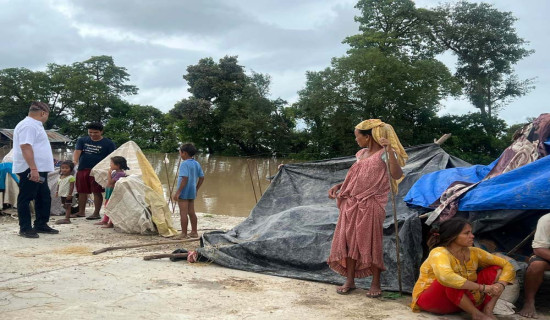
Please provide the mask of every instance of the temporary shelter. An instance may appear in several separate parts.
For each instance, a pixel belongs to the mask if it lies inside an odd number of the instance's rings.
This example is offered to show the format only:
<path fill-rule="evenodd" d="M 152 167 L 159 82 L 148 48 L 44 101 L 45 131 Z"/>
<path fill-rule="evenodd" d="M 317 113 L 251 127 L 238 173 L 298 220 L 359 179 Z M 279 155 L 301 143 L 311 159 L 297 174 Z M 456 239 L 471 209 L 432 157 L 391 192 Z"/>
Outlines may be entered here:
<path fill-rule="evenodd" d="M 145 234 L 158 231 L 160 235 L 167 237 L 174 236 L 177 232 L 173 227 L 172 216 L 165 199 L 162 185 L 153 168 L 137 144 L 133 141 L 129 141 L 118 148 L 94 167 L 91 172 L 97 183 L 104 187 L 107 185 L 107 176 L 110 172 L 110 158 L 114 156 L 121 156 L 126 159 L 130 170 L 126 171 L 128 177 L 120 179 L 116 184 L 110 199 L 105 208 L 105 212 L 112 220 L 115 226 L 128 233 L 138 233 Z"/>
<path fill-rule="evenodd" d="M 343 277 L 330 270 L 326 262 L 330 251 L 332 238 L 339 212 L 335 201 L 328 198 L 326 191 L 335 184 L 342 182 L 355 157 L 340 158 L 304 163 L 284 165 L 273 179 L 271 184 L 245 221 L 228 232 L 211 232 L 203 235 L 200 253 L 218 264 L 232 268 L 294 278 L 334 283 L 343 283 Z M 404 169 L 405 178 L 400 184 L 397 199 L 397 212 L 400 230 L 399 235 L 401 243 L 401 265 L 403 273 L 403 290 L 412 291 L 422 257 L 422 225 L 418 214 L 426 211 L 407 207 L 402 199 L 413 184 L 424 174 L 447 168 L 469 166 L 469 164 L 448 154 L 436 144 L 429 144 L 406 149 L 409 159 Z M 383 241 L 384 261 L 387 271 L 382 273 L 382 285 L 384 289 L 398 290 L 395 238 L 391 202 L 390 200 L 386 209 L 387 214 L 384 224 L 384 237 Z M 358 280 L 357 285 L 364 287 L 369 285 L 370 278 Z"/>
<path fill-rule="evenodd" d="M 227 267 L 280 276 L 341 284 L 345 279 L 331 270 L 326 263 L 330 250 L 332 238 L 339 213 L 335 201 L 328 198 L 327 191 L 332 185 L 342 182 L 355 157 L 346 157 L 313 162 L 287 165 L 282 167 L 263 196 L 245 221 L 228 232 L 212 232 L 204 234 L 199 253 L 216 263 Z M 534 227 L 538 218 L 550 209 L 549 199 L 550 157 L 544 157 L 527 166 L 508 172 L 509 176 L 487 181 L 485 186 L 479 183 L 477 192 L 492 192 L 505 197 L 491 202 L 491 206 L 466 207 L 458 213 L 472 221 L 476 235 L 491 238 L 496 244 L 498 249 L 506 252 L 519 243 Z M 405 178 L 401 183 L 396 198 L 396 207 L 399 229 L 401 267 L 403 291 L 411 292 L 418 275 L 418 270 L 427 250 L 423 236 L 429 228 L 420 217 L 434 208 L 427 206 L 409 206 L 402 200 L 420 178 L 434 172 L 458 172 L 466 176 L 483 175 L 492 169 L 490 167 L 474 166 L 448 154 L 436 144 L 427 144 L 406 149 L 410 159 L 404 168 Z M 387 270 L 381 276 L 383 290 L 399 290 L 392 203 L 388 201 L 383 236 L 384 263 Z M 424 184 L 418 195 L 436 190 L 435 194 L 449 186 L 449 181 L 444 179 Z M 370 277 L 356 282 L 358 286 L 367 287 L 370 283 Z M 483 202 L 475 194 L 471 194 L 467 203 Z M 523 200 L 519 201 L 516 196 L 519 189 Z"/>

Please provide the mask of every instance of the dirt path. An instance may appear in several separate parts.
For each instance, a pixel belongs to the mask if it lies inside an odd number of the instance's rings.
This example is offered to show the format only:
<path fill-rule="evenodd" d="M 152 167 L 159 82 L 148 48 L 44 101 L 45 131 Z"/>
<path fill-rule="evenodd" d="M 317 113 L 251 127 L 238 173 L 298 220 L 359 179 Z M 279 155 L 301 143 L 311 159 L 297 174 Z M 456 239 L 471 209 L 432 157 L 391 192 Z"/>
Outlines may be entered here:
<path fill-rule="evenodd" d="M 27 239 L 18 236 L 17 220 L 3 215 L 0 219 L 0 240 L 2 244 L 0 259 L 0 319 L 197 319 L 323 319 L 463 319 L 463 316 L 439 317 L 425 313 L 413 314 L 407 306 L 410 300 L 409 295 L 397 300 L 385 299 L 367 299 L 363 290 L 357 290 L 347 297 L 335 294 L 333 285 L 269 276 L 230 269 L 207 263 L 171 262 L 167 259 L 144 261 L 143 256 L 150 254 L 169 253 L 178 248 L 192 249 L 199 244 L 173 244 L 114 251 L 92 256 L 92 251 L 109 246 L 160 241 L 166 241 L 158 236 L 145 236 L 122 234 L 109 229 L 102 229 L 83 219 L 73 219 L 73 224 L 56 226 L 61 231 L 59 235 L 40 235 L 40 239 Z M 199 214 L 199 229 L 229 229 L 240 222 L 243 218 Z M 500 317 L 500 319 L 512 319 L 515 317 Z"/>

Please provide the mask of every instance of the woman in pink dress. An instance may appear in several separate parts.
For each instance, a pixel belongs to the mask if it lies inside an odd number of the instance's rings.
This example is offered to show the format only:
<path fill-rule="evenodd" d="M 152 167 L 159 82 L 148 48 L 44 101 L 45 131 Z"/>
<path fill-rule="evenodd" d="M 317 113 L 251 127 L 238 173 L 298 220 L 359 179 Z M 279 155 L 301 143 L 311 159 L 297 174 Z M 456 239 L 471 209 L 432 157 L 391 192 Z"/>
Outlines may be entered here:
<path fill-rule="evenodd" d="M 404 166 L 407 156 L 392 127 L 377 119 L 370 119 L 362 122 L 355 127 L 355 140 L 362 149 L 356 153 L 357 160 L 349 170 L 343 183 L 334 186 L 328 191 L 329 198 L 336 199 L 340 213 L 333 238 L 331 251 L 328 261 L 329 267 L 346 278 L 344 285 L 337 287 L 337 294 L 348 294 L 356 288 L 354 278 L 373 276 L 371 286 L 367 293 L 367 297 L 378 297 L 382 295 L 380 280 L 380 274 L 384 269 L 382 247 L 383 225 L 385 217 L 385 207 L 390 189 L 390 180 L 388 176 L 386 162 L 386 150 L 389 157 L 389 165 L 392 179 L 391 188 L 397 193 L 397 183 L 401 181 L 403 177 L 402 167 Z"/>

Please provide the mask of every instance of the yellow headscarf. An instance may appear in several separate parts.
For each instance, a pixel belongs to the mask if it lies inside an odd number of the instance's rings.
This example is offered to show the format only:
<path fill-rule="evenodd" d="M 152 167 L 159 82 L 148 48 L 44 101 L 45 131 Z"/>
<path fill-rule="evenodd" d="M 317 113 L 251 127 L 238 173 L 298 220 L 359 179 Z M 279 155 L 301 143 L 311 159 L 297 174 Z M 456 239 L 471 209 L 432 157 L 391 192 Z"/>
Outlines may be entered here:
<path fill-rule="evenodd" d="M 378 119 L 369 119 L 363 121 L 354 127 L 357 129 L 362 130 L 368 130 L 372 129 L 372 136 L 376 142 L 380 144 L 379 139 L 383 137 L 389 140 L 390 144 L 396 155 L 398 163 L 401 167 L 404 167 L 408 156 L 405 151 L 398 138 L 392 126 L 383 122 Z M 404 176 L 403 175 L 400 179 L 396 180 L 391 179 L 392 185 L 392 189 L 397 194 L 397 185 L 403 180 Z"/>

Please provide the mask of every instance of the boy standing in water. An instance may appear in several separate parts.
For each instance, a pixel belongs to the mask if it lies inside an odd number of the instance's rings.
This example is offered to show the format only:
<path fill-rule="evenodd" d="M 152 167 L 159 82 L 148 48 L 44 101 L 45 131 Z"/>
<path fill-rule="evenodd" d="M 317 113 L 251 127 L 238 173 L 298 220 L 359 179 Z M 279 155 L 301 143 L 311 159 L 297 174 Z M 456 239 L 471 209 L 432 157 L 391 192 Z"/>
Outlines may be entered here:
<path fill-rule="evenodd" d="M 179 150 L 180 156 L 183 161 L 180 166 L 179 170 L 178 185 L 178 189 L 173 195 L 173 200 L 178 202 L 180 213 L 182 233 L 175 238 L 181 239 L 189 237 L 194 238 L 198 238 L 197 223 L 197 218 L 194 206 L 194 200 L 196 197 L 197 192 L 204 180 L 204 173 L 199 163 L 193 158 L 197 151 L 196 147 L 191 143 L 186 143 L 181 146 Z M 191 232 L 188 237 L 187 231 L 188 225 L 188 220 L 191 220 Z"/>

